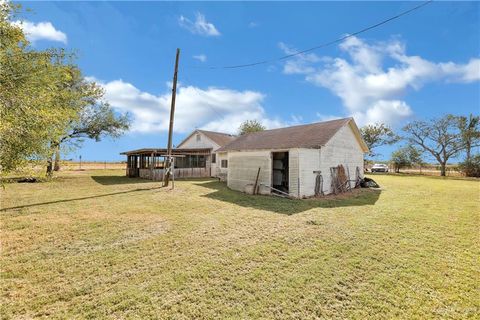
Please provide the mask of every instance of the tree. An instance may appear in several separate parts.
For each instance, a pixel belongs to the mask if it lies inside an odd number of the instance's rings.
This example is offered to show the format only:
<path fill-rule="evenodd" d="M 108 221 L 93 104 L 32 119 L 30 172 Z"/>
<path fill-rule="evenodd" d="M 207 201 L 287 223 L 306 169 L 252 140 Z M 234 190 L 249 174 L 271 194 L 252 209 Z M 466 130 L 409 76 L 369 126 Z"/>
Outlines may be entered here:
<path fill-rule="evenodd" d="M 391 128 L 382 123 L 378 123 L 376 124 L 366 125 L 360 129 L 361 134 L 363 139 L 368 147 L 370 151 L 369 156 L 374 156 L 377 154 L 372 150 L 380 146 L 393 144 L 399 141 L 400 139 L 392 130 Z"/>
<path fill-rule="evenodd" d="M 0 77 L 0 163 L 1 173 L 6 174 L 23 166 L 30 160 L 42 159 L 49 154 L 49 143 L 53 137 L 59 136 L 66 118 L 65 109 L 55 107 L 55 90 L 64 80 L 67 75 L 62 65 L 53 63 L 55 61 L 66 61 L 70 56 L 63 51 L 50 49 L 41 51 L 32 49 L 21 28 L 17 25 L 12 24 L 11 20 L 20 8 L 8 2 L 2 2 L 0 6 L 0 64 L 1 68 Z"/>
<path fill-rule="evenodd" d="M 450 114 L 438 119 L 434 119 L 427 121 L 415 121 L 405 126 L 403 129 L 407 134 L 407 138 L 410 143 L 419 147 L 424 151 L 429 153 L 437 160 L 440 165 L 441 172 L 441 176 L 446 176 L 446 166 L 449 159 L 456 156 L 465 149 L 465 144 L 460 130 L 458 125 L 459 121 L 459 117 Z"/>
<path fill-rule="evenodd" d="M 109 104 L 102 100 L 105 91 L 94 82 L 86 81 L 81 74 L 80 70 L 75 66 L 71 66 L 69 71 L 70 75 L 68 81 L 63 82 L 63 86 L 57 89 L 57 103 L 59 108 L 65 107 L 71 111 L 67 113 L 69 115 L 64 124 L 62 132 L 56 139 L 52 139 L 50 143 L 51 149 L 49 157 L 47 159 L 47 176 L 51 176 L 54 170 L 59 170 L 59 153 L 61 145 L 69 144 L 76 146 L 86 138 L 93 139 L 99 142 L 103 136 L 110 136 L 115 138 L 121 135 L 124 131 L 128 130 L 130 122 L 128 114 L 121 115 L 117 115 L 109 105 Z M 56 158 L 53 165 L 53 157 Z"/>
<path fill-rule="evenodd" d="M 73 62 L 74 56 L 61 49 L 35 50 L 29 44 L 20 26 L 11 22 L 20 8 L 8 2 L 0 2 L 0 9 L 0 137 L 0 168 L 3 175 L 22 167 L 30 161 L 47 161 L 47 174 L 51 175 L 54 155 L 59 153 L 60 144 L 73 139 L 77 140 L 83 137 L 98 139 L 104 135 L 116 136 L 128 128 L 128 116 L 117 116 L 108 105 L 102 101 L 103 91 L 96 83 L 85 81 L 80 70 Z"/>
<path fill-rule="evenodd" d="M 121 115 L 117 115 L 109 105 L 109 104 L 102 101 L 91 105 L 87 105 L 81 110 L 79 118 L 72 122 L 63 136 L 53 144 L 56 146 L 54 171 L 58 171 L 59 167 L 59 149 L 61 144 L 72 142 L 81 142 L 84 138 L 93 139 L 98 142 L 105 136 L 116 138 L 122 135 L 125 131 L 129 129 L 130 121 L 128 114 Z"/>
<path fill-rule="evenodd" d="M 465 146 L 466 156 L 466 162 L 469 162 L 471 158 L 471 150 L 473 147 L 480 146 L 480 116 L 474 116 L 472 113 L 468 118 L 464 116 L 459 117 L 458 124 Z"/>
<path fill-rule="evenodd" d="M 395 173 L 399 173 L 401 168 L 413 166 L 413 165 L 422 163 L 421 154 L 422 156 L 421 150 L 412 146 L 407 146 L 399 149 L 393 152 L 391 160 L 394 166 Z"/>
<path fill-rule="evenodd" d="M 239 135 L 244 135 L 250 133 L 262 131 L 266 129 L 266 127 L 261 124 L 258 120 L 246 120 L 240 125 L 239 130 Z"/>

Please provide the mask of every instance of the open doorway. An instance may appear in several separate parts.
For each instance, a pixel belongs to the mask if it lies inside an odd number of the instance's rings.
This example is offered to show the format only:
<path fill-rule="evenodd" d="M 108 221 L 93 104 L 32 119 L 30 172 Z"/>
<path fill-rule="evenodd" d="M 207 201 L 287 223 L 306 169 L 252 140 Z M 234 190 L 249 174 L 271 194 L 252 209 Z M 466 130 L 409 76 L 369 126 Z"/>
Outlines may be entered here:
<path fill-rule="evenodd" d="M 272 152 L 272 184 L 273 188 L 277 189 L 286 193 L 289 193 L 289 162 L 288 164 L 289 156 L 289 152 Z"/>

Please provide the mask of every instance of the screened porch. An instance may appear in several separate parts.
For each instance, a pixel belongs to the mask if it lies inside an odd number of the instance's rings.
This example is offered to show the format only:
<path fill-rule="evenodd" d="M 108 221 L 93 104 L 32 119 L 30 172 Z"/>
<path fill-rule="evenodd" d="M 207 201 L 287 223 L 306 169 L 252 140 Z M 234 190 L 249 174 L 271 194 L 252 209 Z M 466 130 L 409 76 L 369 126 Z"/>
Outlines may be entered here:
<path fill-rule="evenodd" d="M 127 161 L 126 176 L 131 177 L 136 177 L 159 181 L 163 181 L 165 174 L 165 167 L 167 155 L 167 149 L 140 149 L 121 153 L 127 156 Z M 182 178 L 188 178 L 211 177 L 211 148 L 200 148 L 198 149 L 172 149 L 172 155 L 174 158 L 174 173 L 175 179 Z"/>

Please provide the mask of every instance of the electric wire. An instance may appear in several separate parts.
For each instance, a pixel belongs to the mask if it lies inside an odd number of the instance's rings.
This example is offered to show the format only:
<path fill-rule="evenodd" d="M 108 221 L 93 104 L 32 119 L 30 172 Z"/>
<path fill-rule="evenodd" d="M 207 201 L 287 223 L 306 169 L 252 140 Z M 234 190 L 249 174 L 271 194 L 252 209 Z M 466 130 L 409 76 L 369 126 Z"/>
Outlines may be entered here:
<path fill-rule="evenodd" d="M 298 51 L 294 53 L 288 54 L 277 58 L 264 60 L 245 64 L 230 65 L 222 66 L 193 66 L 190 68 L 203 69 L 208 69 L 212 70 L 219 69 L 235 69 L 252 67 L 265 64 L 284 60 L 313 51 L 319 49 L 324 48 L 343 41 L 349 38 L 353 37 L 371 30 L 388 23 L 399 18 L 419 9 L 433 2 L 433 0 L 428 0 L 414 7 L 400 13 L 396 15 L 364 28 L 336 39 L 318 45 L 304 50 Z"/>

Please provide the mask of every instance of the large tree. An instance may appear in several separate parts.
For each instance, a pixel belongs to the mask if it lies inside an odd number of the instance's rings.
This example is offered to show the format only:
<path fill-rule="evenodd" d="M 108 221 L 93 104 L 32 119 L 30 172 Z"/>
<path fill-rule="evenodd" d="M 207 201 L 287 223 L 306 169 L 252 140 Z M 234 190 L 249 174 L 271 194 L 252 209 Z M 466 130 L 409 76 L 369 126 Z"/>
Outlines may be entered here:
<path fill-rule="evenodd" d="M 73 66 L 70 71 L 70 76 L 69 81 L 65 81 L 63 87 L 57 89 L 58 100 L 56 100 L 59 108 L 67 107 L 71 112 L 67 113 L 69 116 L 63 127 L 62 133 L 50 142 L 50 154 L 47 160 L 47 175 L 51 175 L 53 169 L 59 169 L 59 153 L 61 145 L 69 144 L 75 146 L 84 139 L 93 139 L 99 142 L 103 136 L 110 136 L 115 138 L 121 135 L 124 131 L 128 130 L 130 122 L 127 114 L 116 114 L 112 108 L 103 99 L 104 90 L 94 82 L 87 81 L 83 78 L 79 69 Z M 52 164 L 53 157 L 55 157 L 55 165 Z"/>
<path fill-rule="evenodd" d="M 382 123 L 378 123 L 374 124 L 370 124 L 365 126 L 360 129 L 363 139 L 368 147 L 370 151 L 369 156 L 375 156 L 376 154 L 374 151 L 374 149 L 380 146 L 393 144 L 399 141 L 399 136 L 394 133 L 392 129 L 388 126 Z"/>
<path fill-rule="evenodd" d="M 468 118 L 464 116 L 460 116 L 458 120 L 458 125 L 465 145 L 466 159 L 467 163 L 471 158 L 471 149 L 480 145 L 480 116 L 474 116 L 472 113 Z"/>
<path fill-rule="evenodd" d="M 73 62 L 74 56 L 61 49 L 37 50 L 31 47 L 21 28 L 12 22 L 19 7 L 8 2 L 0 3 L 0 150 L 0 170 L 3 175 L 25 166 L 28 161 L 47 161 L 47 173 L 52 174 L 52 157 L 58 152 L 60 144 L 69 140 L 84 137 L 98 139 L 103 135 L 117 135 L 128 128 L 128 121 L 126 116 L 117 115 L 102 101 L 103 91 L 97 84 L 85 81 L 79 69 Z"/>
<path fill-rule="evenodd" d="M 86 106 L 80 113 L 80 116 L 68 126 L 64 134 L 55 144 L 55 159 L 54 170 L 58 171 L 60 167 L 59 164 L 60 145 L 68 143 L 77 143 L 83 141 L 83 139 L 94 139 L 95 141 L 99 141 L 105 136 L 116 138 L 123 134 L 127 130 L 129 129 L 130 121 L 128 114 L 117 115 L 111 107 L 106 102 L 101 102 Z M 50 170 L 49 174 L 51 174 L 51 167 L 46 169 Z"/>
<path fill-rule="evenodd" d="M 2 2 L 0 6 L 0 116 L 0 163 L 1 173 L 5 174 L 22 167 L 30 160 L 41 159 L 48 155 L 50 148 L 49 143 L 52 139 L 61 135 L 66 116 L 64 109 L 54 107 L 56 88 L 65 80 L 66 74 L 54 61 L 63 61 L 69 57 L 61 50 L 35 50 L 30 47 L 25 35 L 20 27 L 10 22 L 19 8 L 8 2 Z"/>
<path fill-rule="evenodd" d="M 446 166 L 449 159 L 456 156 L 465 149 L 465 143 L 458 125 L 459 121 L 459 117 L 449 114 L 437 119 L 432 119 L 428 121 L 415 121 L 408 124 L 403 129 L 407 134 L 407 138 L 410 143 L 419 147 L 426 152 L 433 156 L 440 165 L 441 176 L 446 176 Z"/>
<path fill-rule="evenodd" d="M 266 129 L 266 127 L 261 124 L 258 120 L 246 120 L 240 125 L 239 130 L 239 135 L 244 135 L 249 133 L 262 131 Z"/>

